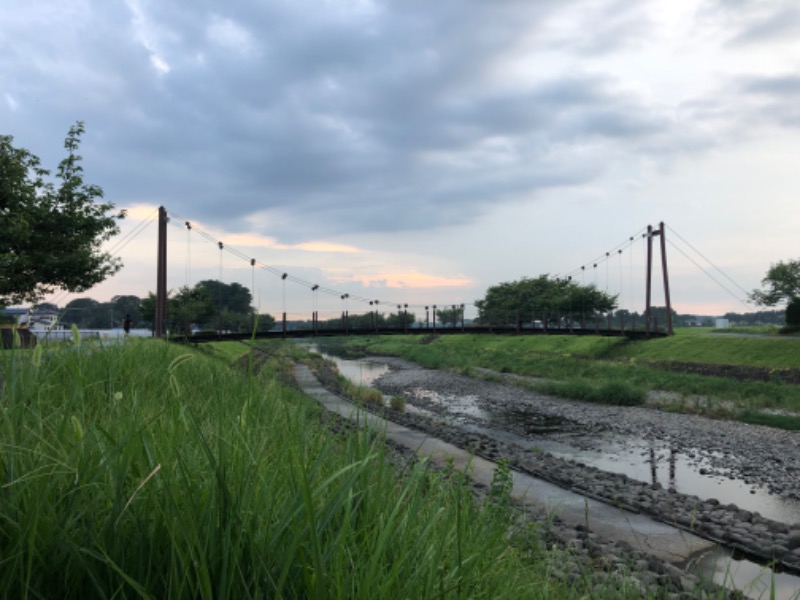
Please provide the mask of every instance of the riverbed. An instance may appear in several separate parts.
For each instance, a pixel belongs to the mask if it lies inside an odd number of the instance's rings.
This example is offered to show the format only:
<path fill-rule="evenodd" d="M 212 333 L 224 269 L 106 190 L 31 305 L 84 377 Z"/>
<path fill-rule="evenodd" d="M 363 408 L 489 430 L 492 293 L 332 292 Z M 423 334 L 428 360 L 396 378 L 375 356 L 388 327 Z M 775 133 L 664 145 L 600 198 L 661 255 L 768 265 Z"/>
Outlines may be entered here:
<path fill-rule="evenodd" d="M 390 396 L 402 396 L 407 409 L 394 418 L 466 448 L 490 460 L 507 459 L 514 468 L 545 478 L 557 484 L 656 517 L 714 540 L 735 553 L 735 559 L 702 558 L 693 566 L 719 578 L 747 579 L 735 584 L 745 587 L 753 578 L 775 582 L 777 598 L 791 598 L 800 593 L 800 475 L 800 445 L 797 434 L 764 427 L 636 407 L 601 406 L 548 397 L 520 386 L 520 378 L 488 373 L 491 380 L 426 369 L 396 358 L 376 357 L 353 361 L 333 357 L 340 371 L 358 384 L 374 386 Z M 775 560 L 779 563 L 775 572 L 765 566 Z"/>

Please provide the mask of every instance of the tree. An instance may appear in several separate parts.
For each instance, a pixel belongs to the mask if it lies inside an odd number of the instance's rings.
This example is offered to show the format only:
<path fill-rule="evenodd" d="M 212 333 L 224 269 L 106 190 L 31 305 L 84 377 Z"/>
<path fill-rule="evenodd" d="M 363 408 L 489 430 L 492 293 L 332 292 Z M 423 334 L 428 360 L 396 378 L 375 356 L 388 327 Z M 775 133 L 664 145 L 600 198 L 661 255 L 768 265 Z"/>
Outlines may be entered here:
<path fill-rule="evenodd" d="M 40 159 L 25 149 L 13 147 L 13 136 L 0 136 L 0 271 L 0 305 L 34 302 L 58 288 L 81 293 L 116 272 L 122 267 L 120 260 L 101 250 L 101 244 L 119 232 L 116 220 L 124 218 L 124 211 L 113 214 L 114 204 L 96 201 L 104 197 L 101 187 L 84 183 L 80 157 L 77 152 L 84 127 L 80 121 L 69 130 L 64 144 L 68 156 L 59 163 L 56 177 L 58 184 L 45 181 L 51 172 L 40 167 Z"/>
<path fill-rule="evenodd" d="M 258 314 L 254 313 L 253 317 L 255 321 L 256 325 L 255 326 L 257 331 L 261 332 L 265 332 L 270 330 L 274 326 L 276 321 L 274 317 L 266 313 Z"/>
<path fill-rule="evenodd" d="M 174 334 L 179 333 L 185 335 L 191 335 L 192 324 L 202 323 L 213 319 L 215 312 L 213 301 L 206 289 L 198 286 L 191 288 L 183 286 L 173 295 L 167 298 L 167 307 L 168 329 Z M 151 291 L 146 298 L 142 299 L 140 308 L 143 321 L 151 324 L 155 321 L 156 296 Z"/>
<path fill-rule="evenodd" d="M 750 295 L 751 300 L 762 306 L 774 306 L 784 302 L 788 303 L 800 297 L 800 260 L 791 260 L 786 262 L 780 261 L 776 264 L 771 265 L 766 275 L 762 280 L 762 285 L 767 286 L 767 290 L 754 290 Z"/>
<path fill-rule="evenodd" d="M 774 306 L 786 302 L 786 327 L 791 330 L 800 329 L 800 259 L 796 260 L 780 261 L 776 264 L 772 264 L 761 284 L 768 289 L 762 290 L 754 290 L 750 295 L 751 300 L 762 306 Z"/>
<path fill-rule="evenodd" d="M 214 329 L 240 332 L 251 331 L 256 317 L 258 331 L 268 331 L 276 321 L 268 314 L 256 315 L 249 305 L 251 296 L 247 288 L 237 283 L 228 285 L 212 279 L 200 282 L 191 288 L 184 286 L 167 298 L 168 328 L 174 333 L 178 332 L 190 336 L 192 324 L 204 329 Z M 155 316 L 156 296 L 151 292 L 148 296 L 140 301 L 139 310 L 144 323 L 153 323 Z"/>
<path fill-rule="evenodd" d="M 454 308 L 437 309 L 436 312 L 437 325 L 444 327 L 452 327 L 454 328 L 458 326 L 461 320 L 462 314 L 462 308 L 458 306 Z"/>
<path fill-rule="evenodd" d="M 94 299 L 87 298 L 77 298 L 69 302 L 66 306 L 60 319 L 61 323 L 68 326 L 73 325 L 83 329 L 97 328 L 98 324 L 102 320 L 102 327 L 109 327 L 108 319 L 101 317 L 102 305 Z"/>
<path fill-rule="evenodd" d="M 250 292 L 247 288 L 236 282 L 229 284 L 216 280 L 202 280 L 195 287 L 205 288 L 209 293 L 213 301 L 216 311 L 221 314 L 224 310 L 245 315 L 249 315 L 252 311 L 251 307 L 252 297 Z"/>
<path fill-rule="evenodd" d="M 785 316 L 786 325 L 784 331 L 785 332 L 797 332 L 800 328 L 800 299 L 793 299 L 787 306 Z"/>
<path fill-rule="evenodd" d="M 416 321 L 416 317 L 415 313 L 402 310 L 397 313 L 390 313 L 385 319 L 386 328 L 410 328 Z"/>
<path fill-rule="evenodd" d="M 204 324 L 212 320 L 216 312 L 211 294 L 207 288 L 198 285 L 193 288 L 185 286 L 181 287 L 175 296 L 168 299 L 167 313 L 170 329 L 174 332 L 180 331 L 186 335 L 191 335 L 191 323 L 197 323 Z"/>
<path fill-rule="evenodd" d="M 763 325 L 767 324 L 776 325 L 781 325 L 785 324 L 785 310 L 769 310 L 767 311 L 759 311 L 748 313 L 741 313 L 729 312 L 724 314 L 723 317 L 729 320 L 732 324 L 745 325 Z"/>
<path fill-rule="evenodd" d="M 484 298 L 476 301 L 475 305 L 479 311 L 479 319 L 482 324 L 498 324 L 529 323 L 535 320 L 556 322 L 560 319 L 570 319 L 577 322 L 586 319 L 591 319 L 595 313 L 603 313 L 616 308 L 616 296 L 611 296 L 597 289 L 594 285 L 582 286 L 570 280 L 564 279 L 552 279 L 547 275 L 542 275 L 534 279 L 525 277 L 518 281 L 501 283 L 488 288 Z"/>

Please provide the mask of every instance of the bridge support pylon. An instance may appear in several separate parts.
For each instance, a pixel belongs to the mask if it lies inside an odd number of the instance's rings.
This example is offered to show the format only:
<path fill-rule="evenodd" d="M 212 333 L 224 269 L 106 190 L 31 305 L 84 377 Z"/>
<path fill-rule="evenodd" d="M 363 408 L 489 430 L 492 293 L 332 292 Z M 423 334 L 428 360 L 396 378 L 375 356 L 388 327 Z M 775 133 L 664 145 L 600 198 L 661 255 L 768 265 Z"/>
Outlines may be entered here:
<path fill-rule="evenodd" d="M 664 221 L 660 222 L 658 230 L 654 230 L 652 226 L 648 225 L 647 232 L 647 262 L 646 285 L 645 332 L 648 338 L 651 332 L 651 323 L 652 319 L 651 302 L 652 273 L 653 263 L 653 237 L 660 236 L 660 245 L 662 266 L 663 284 L 665 297 L 666 319 L 666 327 L 668 335 L 673 335 L 673 328 L 671 303 L 668 274 L 666 252 L 665 228 Z"/>
<path fill-rule="evenodd" d="M 154 326 L 154 337 L 160 338 L 165 336 L 167 331 L 167 244 L 167 225 L 168 219 L 166 209 L 160 205 L 158 215 L 158 236 L 156 300 Z"/>

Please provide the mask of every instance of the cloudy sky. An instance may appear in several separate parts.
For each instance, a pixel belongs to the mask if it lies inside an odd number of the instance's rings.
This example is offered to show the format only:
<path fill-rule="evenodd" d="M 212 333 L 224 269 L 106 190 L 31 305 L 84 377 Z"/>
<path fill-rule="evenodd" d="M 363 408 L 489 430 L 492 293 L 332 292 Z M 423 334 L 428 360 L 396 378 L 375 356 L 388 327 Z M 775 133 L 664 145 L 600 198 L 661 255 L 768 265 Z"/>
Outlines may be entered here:
<path fill-rule="evenodd" d="M 794 0 L 236 0 L 225 2 L 159 0 L 3 0 L 0 4 L 0 130 L 54 169 L 63 154 L 63 136 L 77 119 L 87 126 L 81 149 L 86 180 L 104 188 L 107 199 L 130 212 L 113 247 L 127 265 L 122 272 L 86 294 L 103 301 L 117 294 L 144 295 L 155 288 L 156 206 L 163 205 L 171 212 L 169 287 L 213 277 L 252 286 L 262 311 L 309 313 L 314 301 L 306 282 L 335 292 L 316 300 L 320 312 L 342 310 L 339 292 L 392 304 L 472 304 L 492 284 L 541 274 L 568 275 L 619 295 L 623 306 L 641 311 L 644 294 L 644 228 L 665 221 L 673 306 L 680 312 L 712 314 L 748 311 L 743 292 L 758 286 L 770 263 L 799 256 L 800 124 L 800 5 Z M 228 249 L 258 260 L 257 269 Z M 654 286 L 656 303 L 661 303 L 661 284 Z"/>

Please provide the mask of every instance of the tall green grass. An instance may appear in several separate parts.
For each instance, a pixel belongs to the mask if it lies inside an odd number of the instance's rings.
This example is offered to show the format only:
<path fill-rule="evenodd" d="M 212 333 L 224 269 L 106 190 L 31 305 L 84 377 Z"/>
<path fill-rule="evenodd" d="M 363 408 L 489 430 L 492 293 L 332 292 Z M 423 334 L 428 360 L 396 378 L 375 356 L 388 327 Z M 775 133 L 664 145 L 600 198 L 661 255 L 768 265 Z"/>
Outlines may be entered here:
<path fill-rule="evenodd" d="M 266 373 L 249 375 L 209 356 L 156 341 L 132 340 L 109 346 L 76 346 L 0 353 L 2 385 L 0 421 L 0 598 L 543 598 L 590 594 L 595 580 L 572 584 L 553 581 L 547 560 L 532 561 L 508 543 L 509 521 L 476 501 L 460 478 L 432 472 L 422 463 L 406 469 L 401 478 L 387 458 L 383 444 L 365 433 L 345 431 L 335 434 L 320 425 L 320 409 L 307 398 L 282 386 Z"/>

